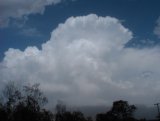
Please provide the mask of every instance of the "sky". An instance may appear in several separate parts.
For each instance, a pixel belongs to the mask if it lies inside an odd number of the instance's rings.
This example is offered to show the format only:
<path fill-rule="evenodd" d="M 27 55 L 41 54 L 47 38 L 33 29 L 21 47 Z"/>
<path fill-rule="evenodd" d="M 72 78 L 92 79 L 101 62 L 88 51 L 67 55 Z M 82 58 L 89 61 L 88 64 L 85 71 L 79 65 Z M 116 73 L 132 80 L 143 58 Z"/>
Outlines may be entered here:
<path fill-rule="evenodd" d="M 123 99 L 135 104 L 153 105 L 155 103 L 160 101 L 160 64 L 159 66 L 160 58 L 160 0 L 35 0 L 0 0 L 0 84 L 0 89 L 9 81 L 13 81 L 16 83 L 40 83 L 42 89 L 53 104 L 58 100 L 62 100 L 68 104 L 75 105 L 108 105 L 116 100 Z"/>

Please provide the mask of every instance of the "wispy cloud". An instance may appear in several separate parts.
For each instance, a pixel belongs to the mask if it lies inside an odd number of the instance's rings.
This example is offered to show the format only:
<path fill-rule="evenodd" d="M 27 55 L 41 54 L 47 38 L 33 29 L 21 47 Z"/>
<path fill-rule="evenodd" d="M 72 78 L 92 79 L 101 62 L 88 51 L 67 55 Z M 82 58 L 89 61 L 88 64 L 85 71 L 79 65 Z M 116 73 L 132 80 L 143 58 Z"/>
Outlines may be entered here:
<path fill-rule="evenodd" d="M 8 24 L 10 20 L 10 18 L 23 18 L 25 16 L 32 14 L 41 13 L 41 15 L 44 11 L 46 6 L 59 3 L 63 0 L 26 0 L 28 1 L 24 0 L 0 0 L 0 27 L 6 27 Z"/>
<path fill-rule="evenodd" d="M 28 36 L 33 37 L 31 36 L 39 37 L 43 35 L 35 28 L 22 28 L 20 32 L 19 33 L 25 36 Z"/>

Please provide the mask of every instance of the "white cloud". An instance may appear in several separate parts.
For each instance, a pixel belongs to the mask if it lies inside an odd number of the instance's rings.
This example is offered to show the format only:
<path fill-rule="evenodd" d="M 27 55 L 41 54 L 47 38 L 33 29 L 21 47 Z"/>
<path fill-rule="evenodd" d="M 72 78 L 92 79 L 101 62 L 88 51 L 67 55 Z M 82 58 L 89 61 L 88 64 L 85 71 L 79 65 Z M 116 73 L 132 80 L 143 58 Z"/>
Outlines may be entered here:
<path fill-rule="evenodd" d="M 23 18 L 25 16 L 30 15 L 28 14 L 43 13 L 44 11 L 46 6 L 49 5 L 56 4 L 62 1 L 63 0 L 0 0 L 0 27 L 4 27 L 8 25 L 10 17 L 11 18 Z"/>
<path fill-rule="evenodd" d="M 154 30 L 154 34 L 158 36 L 160 39 L 160 17 L 159 17 L 156 23 L 157 23 L 157 25 Z"/>
<path fill-rule="evenodd" d="M 52 32 L 50 40 L 42 45 L 42 50 L 40 50 L 36 47 L 27 47 L 23 52 L 18 49 L 10 49 L 5 53 L 5 57 L 1 63 L 0 70 L 0 76 L 3 83 L 10 80 L 19 81 L 24 81 L 37 82 L 41 83 L 41 86 L 50 97 L 55 101 L 61 99 L 71 104 L 87 105 L 102 104 L 106 104 L 118 99 L 124 99 L 136 103 L 151 104 L 159 99 L 160 83 L 159 81 L 160 77 L 160 68 L 159 64 L 160 60 L 160 48 L 144 49 L 124 48 L 124 46 L 132 37 L 132 32 L 123 26 L 118 19 L 111 17 L 99 17 L 96 15 L 92 14 L 87 16 L 73 17 L 68 18 L 65 23 L 61 24 Z"/>

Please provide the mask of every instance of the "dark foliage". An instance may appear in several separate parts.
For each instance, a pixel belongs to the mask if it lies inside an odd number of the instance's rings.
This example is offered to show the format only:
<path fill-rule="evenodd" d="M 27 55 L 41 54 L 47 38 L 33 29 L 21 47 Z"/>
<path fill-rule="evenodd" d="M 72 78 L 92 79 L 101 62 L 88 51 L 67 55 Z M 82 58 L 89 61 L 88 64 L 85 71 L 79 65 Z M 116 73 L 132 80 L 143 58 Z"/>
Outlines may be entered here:
<path fill-rule="evenodd" d="M 117 101 L 113 102 L 113 106 L 109 112 L 105 113 L 97 114 L 96 119 L 96 121 L 135 121 L 134 117 L 133 119 L 133 114 L 136 109 L 137 108 L 133 105 L 129 105 L 127 101 L 119 100 L 121 101 Z"/>
<path fill-rule="evenodd" d="M 36 84 L 31 86 L 27 86 L 23 87 L 23 90 L 18 90 L 12 82 L 8 84 L 3 92 L 3 95 L 4 101 L 0 103 L 0 120 L 5 121 L 52 121 L 53 119 L 53 114 L 49 111 L 46 110 L 42 108 L 43 106 L 47 101 L 46 97 L 44 97 L 42 93 L 39 89 L 39 84 Z"/>
<path fill-rule="evenodd" d="M 60 100 L 56 106 L 56 113 L 54 114 L 48 110 L 42 107 L 48 102 L 47 99 L 40 90 L 39 88 L 39 84 L 35 84 L 30 86 L 24 86 L 21 90 L 17 88 L 16 87 L 14 83 L 10 82 L 3 91 L 2 96 L 0 103 L 0 121 L 93 121 L 91 117 L 85 117 L 82 112 L 78 111 L 67 111 L 66 106 Z M 96 121 L 138 121 L 138 120 L 135 119 L 133 115 L 136 109 L 137 108 L 133 105 L 129 105 L 127 101 L 120 100 L 114 102 L 112 107 L 109 111 L 105 113 L 101 113 L 96 115 Z M 141 119 L 140 121 L 145 121 L 145 119 Z"/>
<path fill-rule="evenodd" d="M 66 107 L 62 102 L 58 102 L 58 105 L 57 103 L 56 108 L 55 121 L 92 121 L 92 118 L 91 117 L 85 118 L 82 112 L 78 111 L 72 111 L 74 112 L 66 111 Z"/>

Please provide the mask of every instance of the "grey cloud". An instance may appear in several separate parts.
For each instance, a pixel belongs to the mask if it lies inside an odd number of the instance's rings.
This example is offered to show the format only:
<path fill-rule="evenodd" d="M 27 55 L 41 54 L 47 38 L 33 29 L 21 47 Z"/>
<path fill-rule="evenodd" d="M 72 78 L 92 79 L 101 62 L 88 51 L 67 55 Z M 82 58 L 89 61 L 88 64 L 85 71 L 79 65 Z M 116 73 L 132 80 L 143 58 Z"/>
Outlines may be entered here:
<path fill-rule="evenodd" d="M 35 1 L 31 0 L 0 0 L 0 27 L 6 27 L 8 25 L 10 18 L 22 18 L 27 15 L 31 14 L 40 13 L 42 14 L 44 11 L 46 6 L 49 5 L 56 4 L 62 1 L 60 0 L 33 0 Z"/>

